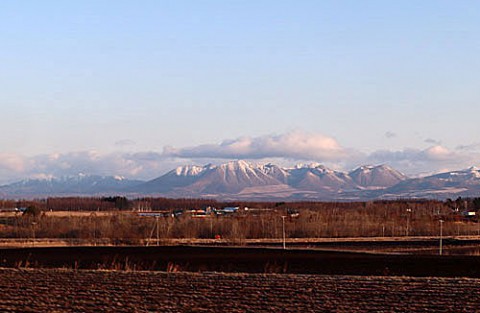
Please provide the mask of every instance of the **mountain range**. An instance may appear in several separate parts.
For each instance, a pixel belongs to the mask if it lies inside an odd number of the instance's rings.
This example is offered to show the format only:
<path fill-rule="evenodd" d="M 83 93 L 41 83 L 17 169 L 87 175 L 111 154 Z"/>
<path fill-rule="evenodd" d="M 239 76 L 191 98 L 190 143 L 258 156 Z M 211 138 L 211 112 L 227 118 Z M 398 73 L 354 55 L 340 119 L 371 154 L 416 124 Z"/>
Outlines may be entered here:
<path fill-rule="evenodd" d="M 297 165 L 291 168 L 284 168 L 274 164 L 254 165 L 245 161 L 239 160 L 219 165 L 191 166 L 181 166 L 159 177 L 149 181 L 131 180 L 116 176 L 79 175 L 66 177 L 45 179 L 29 179 L 7 185 L 0 186 L 0 198 L 25 198 L 59 196 L 80 196 L 123 195 L 131 197 L 158 196 L 178 198 L 183 197 L 208 197 L 229 200 L 299 200 L 356 201 L 378 199 L 419 198 L 436 198 L 440 199 L 473 196 L 480 195 L 480 170 L 474 167 L 464 170 L 442 173 L 419 178 L 410 178 L 387 165 L 361 166 L 349 172 L 332 170 L 320 164 Z"/>

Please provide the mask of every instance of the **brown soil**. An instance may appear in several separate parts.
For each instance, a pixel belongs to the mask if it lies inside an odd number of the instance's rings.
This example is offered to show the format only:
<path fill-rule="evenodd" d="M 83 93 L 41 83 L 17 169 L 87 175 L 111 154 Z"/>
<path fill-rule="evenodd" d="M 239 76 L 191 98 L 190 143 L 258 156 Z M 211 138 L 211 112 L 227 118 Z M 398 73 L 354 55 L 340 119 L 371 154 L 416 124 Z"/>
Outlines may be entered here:
<path fill-rule="evenodd" d="M 0 249 L 0 266 L 18 268 L 30 267 L 39 268 L 100 269 L 203 272 L 272 273 L 315 274 L 340 275 L 413 276 L 472 277 L 480 278 L 480 257 L 472 256 L 455 256 L 388 254 L 310 250 L 286 250 L 269 248 L 207 247 L 191 246 L 162 246 L 158 247 L 77 247 Z"/>
<path fill-rule="evenodd" d="M 222 312 L 396 312 L 477 312 L 480 301 L 480 279 L 456 278 L 369 277 L 361 276 L 332 276 L 310 275 L 188 273 L 51 270 L 30 269 L 26 270 L 8 269 L 0 269 L 0 312 Z"/>

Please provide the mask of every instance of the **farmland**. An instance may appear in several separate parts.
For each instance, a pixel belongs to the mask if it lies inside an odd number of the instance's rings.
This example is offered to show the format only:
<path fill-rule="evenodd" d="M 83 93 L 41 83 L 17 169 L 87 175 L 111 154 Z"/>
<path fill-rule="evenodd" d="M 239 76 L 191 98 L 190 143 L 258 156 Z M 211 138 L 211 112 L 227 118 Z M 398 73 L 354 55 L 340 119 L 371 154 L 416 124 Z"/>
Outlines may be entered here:
<path fill-rule="evenodd" d="M 480 299 L 480 279 L 462 278 L 423 278 L 401 277 L 339 276 L 274 274 L 244 274 L 143 272 L 37 269 L 0 269 L 0 311 L 5 312 L 200 312 L 371 312 L 379 311 L 398 312 L 473 312 L 477 310 Z"/>
<path fill-rule="evenodd" d="M 287 250 L 267 248 L 210 247 L 176 246 L 164 247 L 64 247 L 0 249 L 0 267 L 21 268 L 29 267 L 38 268 L 52 268 L 116 270 L 136 270 L 184 272 L 268 273 L 309 274 L 329 275 L 404 276 L 468 277 L 480 278 L 480 260 L 477 256 L 449 255 L 382 254 L 328 250 L 315 250 L 295 249 Z"/>
<path fill-rule="evenodd" d="M 0 213 L 0 312 L 317 312 L 321 311 L 350 312 L 386 311 L 391 312 L 460 311 L 473 312 L 480 301 L 480 260 L 479 256 L 480 226 L 477 218 L 467 218 L 452 208 L 449 203 L 404 201 L 361 203 L 254 203 L 241 205 L 246 209 L 223 215 L 187 210 L 188 207 L 202 207 L 203 203 L 188 203 L 183 200 L 170 201 L 149 199 L 130 203 L 123 208 L 112 209 L 110 199 L 50 199 L 39 203 L 15 203 L 17 207 L 37 208 L 26 213 L 12 211 Z M 440 237 L 443 244 L 443 256 L 438 256 Z M 140 211 L 143 206 L 152 206 L 153 211 Z M 288 249 L 281 249 L 284 240 Z"/>

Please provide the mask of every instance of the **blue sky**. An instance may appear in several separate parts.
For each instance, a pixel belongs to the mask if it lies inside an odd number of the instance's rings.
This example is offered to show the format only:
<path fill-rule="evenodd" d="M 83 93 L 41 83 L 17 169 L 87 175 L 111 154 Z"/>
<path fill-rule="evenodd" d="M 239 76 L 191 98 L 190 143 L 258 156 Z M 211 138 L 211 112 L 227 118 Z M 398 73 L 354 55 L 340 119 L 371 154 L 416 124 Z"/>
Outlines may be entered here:
<path fill-rule="evenodd" d="M 2 0 L 0 4 L 0 132 L 0 183 L 30 176 L 74 174 L 78 172 L 124 175 L 128 177 L 152 178 L 179 164 L 219 162 L 240 158 L 258 162 L 275 161 L 286 165 L 298 162 L 319 162 L 340 169 L 349 169 L 365 163 L 386 163 L 412 175 L 479 165 L 480 145 L 478 115 L 480 111 L 480 2 L 472 1 L 134 1 L 45 1 Z"/>

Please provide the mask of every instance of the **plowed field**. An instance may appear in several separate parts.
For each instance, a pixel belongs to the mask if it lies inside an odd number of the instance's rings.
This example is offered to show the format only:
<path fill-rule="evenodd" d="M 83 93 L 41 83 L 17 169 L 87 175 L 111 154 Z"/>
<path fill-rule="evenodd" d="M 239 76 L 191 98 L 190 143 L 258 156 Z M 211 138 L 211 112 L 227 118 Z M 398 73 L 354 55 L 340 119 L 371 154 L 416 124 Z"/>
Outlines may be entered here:
<path fill-rule="evenodd" d="M 338 251 L 298 250 L 289 250 L 261 248 L 215 247 L 200 247 L 182 246 L 158 247 L 66 247 L 42 248 L 0 249 L 0 267 L 21 268 L 54 268 L 153 271 L 211 272 L 313 274 L 330 275 L 401 276 L 446 277 L 465 277 L 480 278 L 480 256 L 450 256 L 359 253 Z"/>
<path fill-rule="evenodd" d="M 139 272 L 43 269 L 0 269 L 0 312 L 380 312 L 477 312 L 480 307 L 480 279 L 466 278 L 421 278 L 399 277 L 337 276 L 283 274 L 191 273 Z"/>

